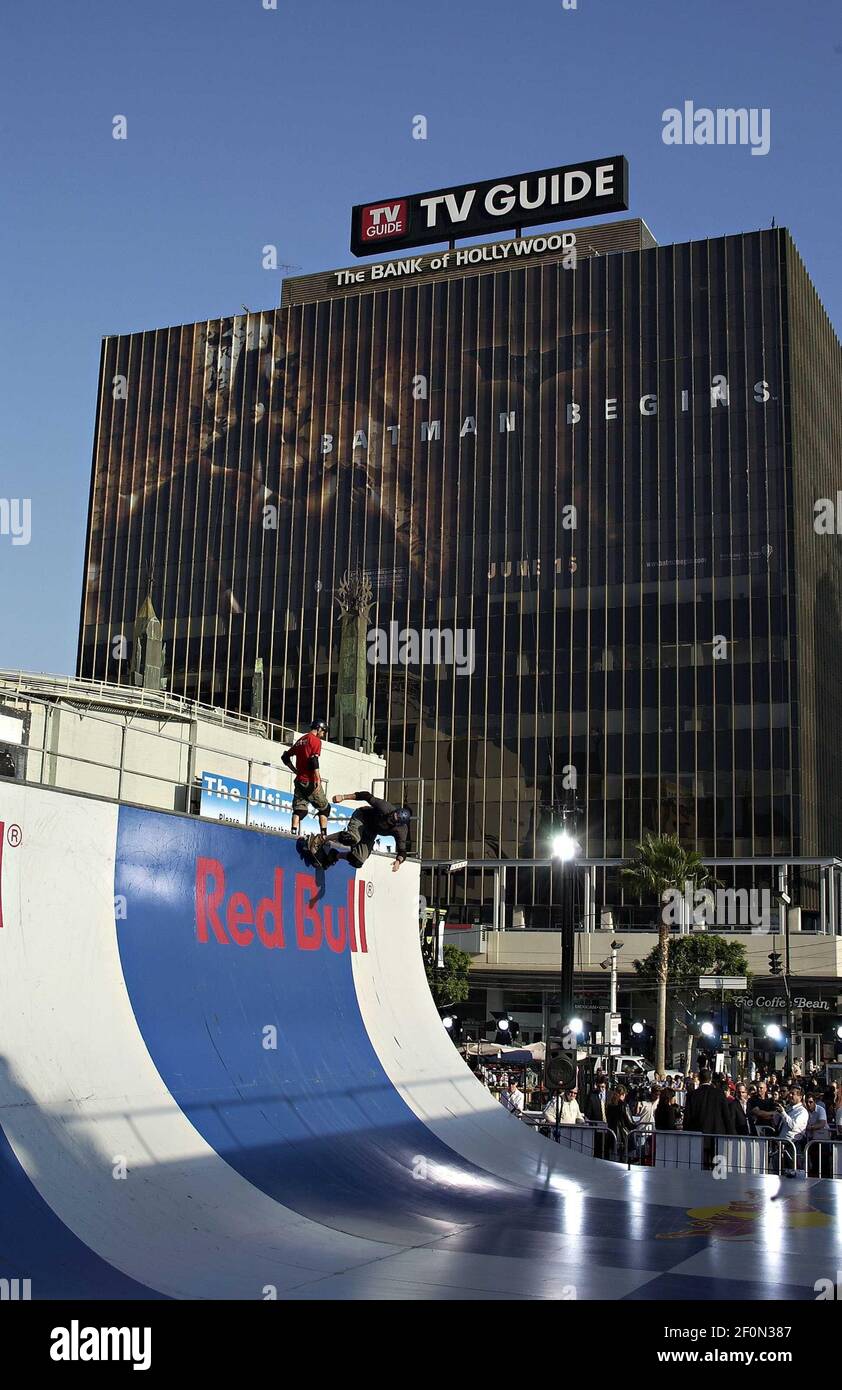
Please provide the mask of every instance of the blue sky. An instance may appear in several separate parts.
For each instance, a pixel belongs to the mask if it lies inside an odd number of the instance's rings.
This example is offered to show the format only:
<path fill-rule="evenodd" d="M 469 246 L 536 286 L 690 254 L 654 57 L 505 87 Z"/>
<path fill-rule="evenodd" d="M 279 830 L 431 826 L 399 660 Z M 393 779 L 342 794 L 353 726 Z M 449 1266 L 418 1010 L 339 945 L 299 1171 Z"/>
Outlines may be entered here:
<path fill-rule="evenodd" d="M 0 136 L 6 193 L 0 236 L 3 332 L 0 336 L 0 498 L 32 498 L 32 540 L 22 547 L 0 534 L 0 667 L 72 672 L 75 655 L 101 336 L 277 305 L 281 275 L 261 268 L 261 247 L 277 244 L 280 259 L 310 271 L 348 264 L 349 209 L 355 202 L 625 152 L 631 164 L 631 213 L 644 217 L 662 244 L 777 224 L 790 227 L 837 331 L 842 323 L 840 131 L 842 124 L 842 8 L 837 0 L 584 0 L 571 11 L 558 0 L 279 0 L 275 11 L 251 0 L 34 0 L 5 8 L 0 59 Z M 761 158 L 740 147 L 667 147 L 661 140 L 663 111 L 689 99 L 697 106 L 769 107 L 772 150 Z M 422 113 L 429 123 L 426 142 L 412 139 L 412 117 Z M 113 116 L 127 117 L 128 139 L 112 139 Z"/>

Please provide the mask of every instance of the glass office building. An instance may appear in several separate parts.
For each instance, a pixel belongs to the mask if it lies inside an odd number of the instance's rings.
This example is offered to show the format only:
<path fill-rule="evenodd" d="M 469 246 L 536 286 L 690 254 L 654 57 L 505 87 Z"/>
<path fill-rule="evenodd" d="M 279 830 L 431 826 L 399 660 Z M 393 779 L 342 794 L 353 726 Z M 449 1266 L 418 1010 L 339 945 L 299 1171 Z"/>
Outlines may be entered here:
<path fill-rule="evenodd" d="M 560 806 L 576 788 L 584 849 L 590 856 L 629 856 L 645 831 L 673 832 L 708 857 L 840 853 L 840 538 L 816 529 L 816 500 L 841 505 L 842 363 L 841 349 L 788 233 L 782 228 L 658 248 L 642 222 L 627 221 L 584 230 L 575 269 L 559 251 L 356 287 L 335 273 L 286 283 L 283 308 L 106 339 L 103 346 L 78 662 L 80 676 L 128 679 L 127 635 L 151 571 L 153 600 L 164 624 L 170 690 L 247 712 L 256 657 L 265 663 L 265 718 L 292 727 L 333 708 L 340 628 L 334 594 L 344 573 L 363 570 L 372 582 L 370 695 L 377 750 L 386 753 L 393 791 L 423 777 L 425 858 L 545 858 Z M 531 925 L 550 925 L 554 904 L 546 875 L 510 874 L 509 899 L 532 908 Z"/>

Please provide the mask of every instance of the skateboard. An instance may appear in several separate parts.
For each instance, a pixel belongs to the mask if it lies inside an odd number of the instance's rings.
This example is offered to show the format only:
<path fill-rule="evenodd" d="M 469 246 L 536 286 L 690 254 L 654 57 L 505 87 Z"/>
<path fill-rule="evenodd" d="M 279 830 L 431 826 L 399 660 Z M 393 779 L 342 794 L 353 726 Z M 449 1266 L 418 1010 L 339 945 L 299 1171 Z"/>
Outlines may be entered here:
<path fill-rule="evenodd" d="M 339 857 L 336 851 L 326 844 L 326 836 L 320 833 L 300 837 L 297 843 L 298 849 L 305 861 L 318 868 L 326 869 L 332 866 Z"/>

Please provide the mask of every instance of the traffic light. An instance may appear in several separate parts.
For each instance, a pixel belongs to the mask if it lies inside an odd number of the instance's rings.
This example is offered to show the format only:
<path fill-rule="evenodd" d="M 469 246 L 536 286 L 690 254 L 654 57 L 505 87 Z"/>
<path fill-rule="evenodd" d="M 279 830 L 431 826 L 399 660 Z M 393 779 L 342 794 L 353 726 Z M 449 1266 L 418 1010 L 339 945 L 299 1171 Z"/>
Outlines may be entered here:
<path fill-rule="evenodd" d="M 768 956 L 770 975 L 777 976 L 782 974 L 781 954 L 776 951 L 771 951 Z"/>

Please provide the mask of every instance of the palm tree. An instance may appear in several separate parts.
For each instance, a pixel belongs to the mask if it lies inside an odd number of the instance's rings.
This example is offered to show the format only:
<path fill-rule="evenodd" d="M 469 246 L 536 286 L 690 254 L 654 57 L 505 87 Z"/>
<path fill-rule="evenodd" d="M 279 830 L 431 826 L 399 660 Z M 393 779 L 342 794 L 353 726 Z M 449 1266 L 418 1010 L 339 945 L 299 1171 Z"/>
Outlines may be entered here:
<path fill-rule="evenodd" d="M 666 894 L 677 891 L 682 894 L 687 881 L 697 888 L 716 882 L 696 851 L 685 851 L 676 835 L 653 836 L 648 833 L 638 846 L 636 859 L 622 870 L 622 876 L 639 899 L 654 897 L 661 909 L 658 924 L 658 945 L 656 975 L 658 991 L 657 1006 L 655 1071 L 664 1074 L 666 1063 L 667 990 L 670 932 L 671 926 L 665 910 Z"/>

